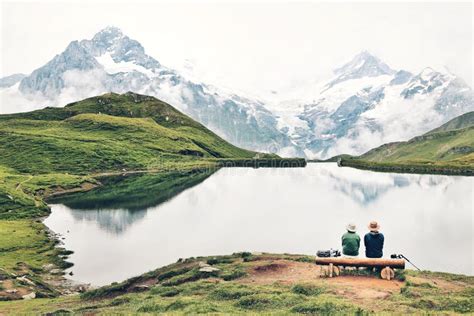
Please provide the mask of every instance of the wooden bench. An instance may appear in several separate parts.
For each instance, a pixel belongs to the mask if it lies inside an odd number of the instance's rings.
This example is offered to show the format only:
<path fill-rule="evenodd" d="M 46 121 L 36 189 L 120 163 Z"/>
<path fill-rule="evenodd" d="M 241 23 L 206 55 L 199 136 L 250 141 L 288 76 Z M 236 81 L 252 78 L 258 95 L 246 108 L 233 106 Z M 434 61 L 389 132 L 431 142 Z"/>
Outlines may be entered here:
<path fill-rule="evenodd" d="M 393 269 L 405 269 L 405 259 L 395 259 L 373 258 L 358 258 L 336 257 L 317 257 L 315 261 L 316 265 L 329 266 L 329 277 L 331 277 L 339 275 L 341 267 L 343 268 L 348 267 L 354 267 L 358 268 L 362 267 L 367 268 L 376 268 L 381 269 L 381 276 L 383 279 L 390 280 L 394 278 L 395 274 Z"/>

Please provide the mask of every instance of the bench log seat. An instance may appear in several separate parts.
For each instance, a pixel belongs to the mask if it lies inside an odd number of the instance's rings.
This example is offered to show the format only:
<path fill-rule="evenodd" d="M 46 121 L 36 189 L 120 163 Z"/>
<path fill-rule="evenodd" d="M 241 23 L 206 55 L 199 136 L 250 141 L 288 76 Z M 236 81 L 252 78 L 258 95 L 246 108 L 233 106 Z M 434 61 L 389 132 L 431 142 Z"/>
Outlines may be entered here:
<path fill-rule="evenodd" d="M 381 268 L 381 277 L 384 279 L 389 280 L 393 279 L 395 274 L 393 269 L 405 269 L 405 259 L 395 259 L 373 258 L 358 258 L 336 257 L 325 257 L 323 258 L 319 257 L 315 259 L 316 265 L 329 266 L 329 277 L 338 276 L 341 268 L 350 267 L 354 267 L 358 268 L 362 267 L 367 268 Z"/>

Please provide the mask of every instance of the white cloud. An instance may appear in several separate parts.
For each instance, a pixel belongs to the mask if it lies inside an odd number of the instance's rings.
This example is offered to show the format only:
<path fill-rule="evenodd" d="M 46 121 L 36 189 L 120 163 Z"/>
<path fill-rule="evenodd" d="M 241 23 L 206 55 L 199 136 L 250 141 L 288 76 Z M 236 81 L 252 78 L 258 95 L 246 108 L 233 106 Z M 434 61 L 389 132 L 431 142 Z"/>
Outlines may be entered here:
<path fill-rule="evenodd" d="M 0 114 L 6 114 L 30 111 L 35 109 L 39 109 L 49 105 L 48 101 L 43 96 L 39 95 L 31 95 L 27 96 L 20 93 L 18 89 L 19 83 L 11 87 L 4 89 L 0 89 Z"/>
<path fill-rule="evenodd" d="M 72 70 L 66 71 L 63 76 L 64 87 L 61 91 L 61 94 L 55 99 L 54 106 L 61 106 L 79 100 L 108 92 L 104 84 L 107 75 L 103 70 L 99 69 L 87 71 Z"/>
<path fill-rule="evenodd" d="M 64 49 L 71 40 L 91 37 L 100 29 L 108 25 L 120 26 L 125 33 L 141 42 L 149 54 L 168 66 L 175 68 L 186 68 L 186 59 L 193 61 L 193 72 L 204 81 L 259 95 L 269 94 L 270 90 L 284 91 L 323 76 L 361 50 L 366 49 L 379 56 L 394 68 L 405 68 L 416 72 L 427 66 L 447 65 L 451 71 L 462 76 L 468 82 L 472 82 L 472 3 L 432 2 L 363 3 L 355 2 L 320 3 L 316 2 L 295 3 L 278 1 L 229 3 L 178 1 L 115 2 L 107 1 L 58 1 L 24 2 L 2 1 L 1 43 L 2 60 L 0 74 L 5 75 L 17 72 L 28 73 L 45 63 Z"/>

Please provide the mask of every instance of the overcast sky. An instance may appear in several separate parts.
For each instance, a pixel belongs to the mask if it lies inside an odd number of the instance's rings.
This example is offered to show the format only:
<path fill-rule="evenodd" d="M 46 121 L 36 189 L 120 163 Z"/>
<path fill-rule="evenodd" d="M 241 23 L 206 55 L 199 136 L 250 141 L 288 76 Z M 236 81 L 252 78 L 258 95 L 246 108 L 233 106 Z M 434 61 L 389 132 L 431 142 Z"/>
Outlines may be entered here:
<path fill-rule="evenodd" d="M 44 64 L 66 47 L 70 41 L 90 38 L 98 31 L 108 25 L 120 27 L 126 34 L 142 43 L 147 53 L 166 66 L 182 69 L 185 61 L 194 65 L 194 73 L 206 81 L 242 91 L 264 94 L 271 90 L 281 90 L 324 77 L 334 68 L 365 48 L 378 56 L 393 68 L 416 72 L 427 66 L 438 68 L 444 65 L 452 72 L 462 77 L 472 86 L 472 39 L 473 31 L 472 18 L 473 10 L 471 2 L 457 3 L 410 3 L 406 2 L 386 3 L 335 2 L 331 3 L 305 2 L 213 2 L 148 2 L 88 1 L 22 2 L 1 0 L 1 76 L 17 73 L 28 73 Z"/>

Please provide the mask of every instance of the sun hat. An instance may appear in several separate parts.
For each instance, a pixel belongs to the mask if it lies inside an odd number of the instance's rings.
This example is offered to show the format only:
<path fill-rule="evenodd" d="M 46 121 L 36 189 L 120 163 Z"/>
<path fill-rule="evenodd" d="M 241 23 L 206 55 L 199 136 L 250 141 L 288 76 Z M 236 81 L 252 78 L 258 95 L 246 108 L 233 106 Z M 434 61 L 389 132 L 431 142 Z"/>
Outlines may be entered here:
<path fill-rule="evenodd" d="M 349 223 L 346 227 L 347 231 L 352 232 L 356 232 L 356 225 L 352 223 Z"/>
<path fill-rule="evenodd" d="M 368 226 L 368 227 L 371 232 L 378 232 L 379 228 L 380 230 L 380 225 L 375 221 L 371 221 Z"/>

